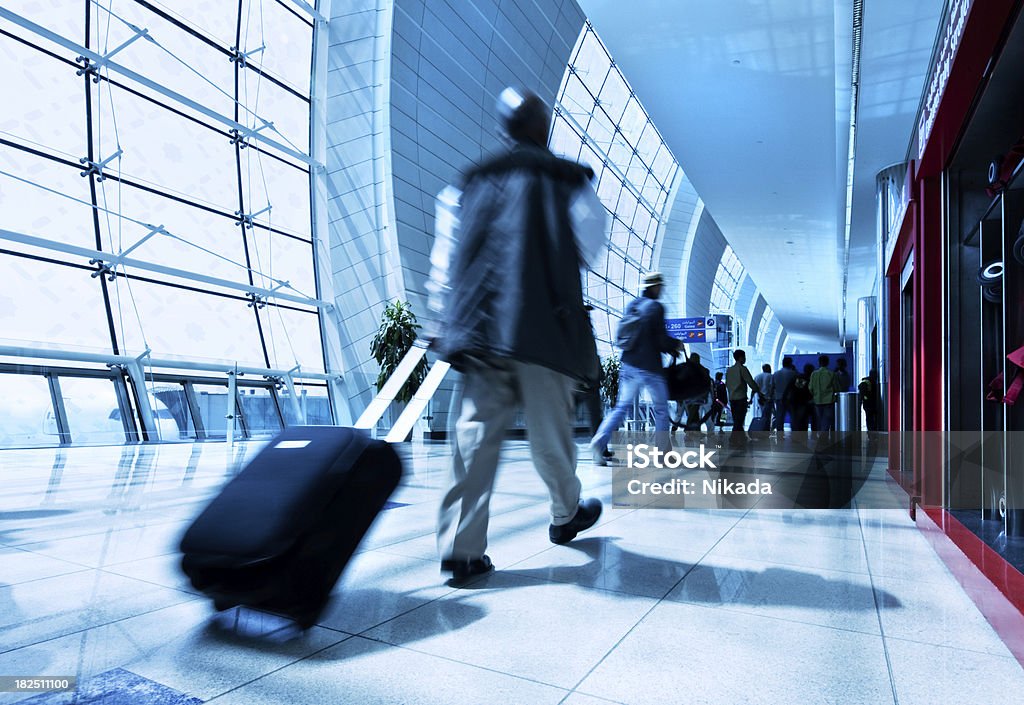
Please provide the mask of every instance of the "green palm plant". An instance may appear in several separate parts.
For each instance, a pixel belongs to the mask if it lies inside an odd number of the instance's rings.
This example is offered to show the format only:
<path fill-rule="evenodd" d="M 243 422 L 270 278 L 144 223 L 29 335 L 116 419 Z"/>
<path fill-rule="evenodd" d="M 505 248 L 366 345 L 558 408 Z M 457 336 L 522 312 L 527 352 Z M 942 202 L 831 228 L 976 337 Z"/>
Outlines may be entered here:
<path fill-rule="evenodd" d="M 382 314 L 379 327 L 371 342 L 371 353 L 380 368 L 376 383 L 377 391 L 381 389 L 394 372 L 401 360 L 412 347 L 417 338 L 417 331 L 421 328 L 408 302 L 396 301 L 387 304 Z M 395 401 L 402 402 L 409 402 L 427 374 L 427 362 L 423 358 L 397 394 Z"/>
<path fill-rule="evenodd" d="M 607 405 L 614 406 L 618 400 L 619 376 L 621 365 L 621 360 L 613 354 L 602 361 L 601 373 L 600 390 L 602 401 Z"/>

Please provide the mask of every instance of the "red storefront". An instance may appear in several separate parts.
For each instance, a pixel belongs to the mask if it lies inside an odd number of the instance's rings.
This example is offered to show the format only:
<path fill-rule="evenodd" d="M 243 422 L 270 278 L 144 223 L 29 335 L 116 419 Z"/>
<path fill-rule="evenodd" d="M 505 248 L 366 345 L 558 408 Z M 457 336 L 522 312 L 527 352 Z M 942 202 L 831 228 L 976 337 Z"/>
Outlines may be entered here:
<path fill-rule="evenodd" d="M 1024 576 L 1014 565 L 1024 553 L 1024 441 L 1024 397 L 1019 408 L 1002 402 L 1014 378 L 1005 356 L 1024 343 L 1024 249 L 1019 260 L 1012 255 L 1018 238 L 1024 243 L 1024 140 L 1024 27 L 1020 0 L 950 0 L 940 30 L 911 150 L 904 190 L 905 211 L 896 236 L 886 243 L 883 257 L 887 335 L 887 408 L 890 472 L 911 494 L 911 512 L 946 562 L 1017 657 L 1024 664 Z"/>

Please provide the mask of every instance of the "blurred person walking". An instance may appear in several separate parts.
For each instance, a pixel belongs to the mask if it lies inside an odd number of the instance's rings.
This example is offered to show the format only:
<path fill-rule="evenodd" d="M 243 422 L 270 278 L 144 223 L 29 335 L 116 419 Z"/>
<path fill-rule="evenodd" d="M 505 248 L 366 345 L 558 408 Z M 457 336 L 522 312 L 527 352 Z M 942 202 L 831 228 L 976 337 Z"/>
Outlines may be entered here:
<path fill-rule="evenodd" d="M 794 378 L 792 386 L 792 394 L 790 405 L 791 428 L 795 436 L 806 438 L 809 423 L 813 415 L 813 399 L 809 386 L 810 377 L 814 370 L 813 364 L 807 363 L 801 373 Z"/>
<path fill-rule="evenodd" d="M 761 392 L 745 365 L 746 359 L 745 350 L 739 349 L 733 352 L 734 364 L 727 369 L 725 376 L 725 383 L 728 390 L 730 409 L 732 413 L 733 423 L 732 431 L 730 435 L 730 443 L 738 445 L 745 445 L 747 440 L 746 432 L 744 426 L 747 410 L 755 395 Z M 748 401 L 747 391 L 748 386 L 751 391 L 750 401 Z"/>
<path fill-rule="evenodd" d="M 671 449 L 668 401 L 668 386 L 663 371 L 661 354 L 666 352 L 675 358 L 682 347 L 681 341 L 668 335 L 666 328 L 664 306 L 658 301 L 664 287 L 661 273 L 653 272 L 643 276 L 643 294 L 629 303 L 619 325 L 616 343 L 622 350 L 618 399 L 615 407 L 602 423 L 590 444 L 594 465 L 608 465 L 601 450 L 606 448 L 611 435 L 621 424 L 632 407 L 642 388 L 646 388 L 652 396 L 655 422 L 655 443 L 664 453 Z"/>
<path fill-rule="evenodd" d="M 576 448 L 572 435 L 575 386 L 595 380 L 600 363 L 583 300 L 579 269 L 600 248 L 583 246 L 595 240 L 593 232 L 574 232 L 576 203 L 599 203 L 589 181 L 594 173 L 587 167 L 554 156 L 546 146 L 552 111 L 535 93 L 510 89 L 503 91 L 498 103 L 500 120 L 513 146 L 465 174 L 454 232 L 432 257 L 432 292 L 440 302 L 441 328 L 434 342 L 436 350 L 463 375 L 461 411 L 457 420 L 450 479 L 440 507 L 437 538 L 442 571 L 451 574 L 454 585 L 494 569 L 486 553 L 489 507 L 502 441 L 518 404 L 525 410 L 532 460 L 550 495 L 549 541 L 562 545 L 596 523 L 603 507 L 597 498 L 581 500 L 581 484 L 575 472 Z"/>
<path fill-rule="evenodd" d="M 818 437 L 830 437 L 834 429 L 835 413 L 835 401 L 837 389 L 835 373 L 828 368 L 830 358 L 826 355 L 819 355 L 819 368 L 810 375 L 809 388 L 812 394 L 817 422 L 816 432 Z"/>
<path fill-rule="evenodd" d="M 766 432 L 772 428 L 772 422 L 774 410 L 774 385 L 772 372 L 770 364 L 765 363 L 762 367 L 762 372 L 755 377 L 754 380 L 760 390 L 757 396 L 759 414 L 763 420 L 764 428 Z"/>
<path fill-rule="evenodd" d="M 774 432 L 779 438 L 783 437 L 785 420 L 788 412 L 792 415 L 792 402 L 794 394 L 794 383 L 798 375 L 791 357 L 787 356 L 783 358 L 782 368 L 773 374 L 773 394 L 775 421 Z M 794 429 L 791 418 L 791 429 Z"/>

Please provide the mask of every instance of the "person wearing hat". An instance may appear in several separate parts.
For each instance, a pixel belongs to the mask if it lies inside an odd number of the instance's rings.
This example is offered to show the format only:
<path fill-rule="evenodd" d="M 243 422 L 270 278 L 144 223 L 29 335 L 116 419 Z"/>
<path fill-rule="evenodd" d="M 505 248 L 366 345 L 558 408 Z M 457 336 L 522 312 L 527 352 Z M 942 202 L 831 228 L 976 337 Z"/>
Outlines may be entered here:
<path fill-rule="evenodd" d="M 669 353 L 675 357 L 682 346 L 682 341 L 667 335 L 664 306 L 658 301 L 665 281 L 659 272 L 651 272 L 643 277 L 643 293 L 626 307 L 618 330 L 616 344 L 622 349 L 618 400 L 612 412 L 605 418 L 590 444 L 594 465 L 608 465 L 604 453 L 611 435 L 622 423 L 642 388 L 647 388 L 653 400 L 655 421 L 655 441 L 660 450 L 665 451 L 671 450 L 667 384 L 663 371 L 661 353 Z"/>
<path fill-rule="evenodd" d="M 600 364 L 582 293 L 580 266 L 588 257 L 580 242 L 594 242 L 593 233 L 581 234 L 569 207 L 591 186 L 592 169 L 555 156 L 546 147 L 552 111 L 536 94 L 508 87 L 498 100 L 498 115 L 512 147 L 466 172 L 451 222 L 458 225 L 432 265 L 445 274 L 436 281 L 435 308 L 441 321 L 431 347 L 463 374 L 461 410 L 456 423 L 450 479 L 439 510 L 437 540 L 442 572 L 451 573 L 453 586 L 495 569 L 486 551 L 490 500 L 503 439 L 518 405 L 523 405 L 533 462 L 550 495 L 549 541 L 564 545 L 597 522 L 603 508 L 598 498 L 582 499 L 573 434 L 575 388 L 596 378 Z"/>

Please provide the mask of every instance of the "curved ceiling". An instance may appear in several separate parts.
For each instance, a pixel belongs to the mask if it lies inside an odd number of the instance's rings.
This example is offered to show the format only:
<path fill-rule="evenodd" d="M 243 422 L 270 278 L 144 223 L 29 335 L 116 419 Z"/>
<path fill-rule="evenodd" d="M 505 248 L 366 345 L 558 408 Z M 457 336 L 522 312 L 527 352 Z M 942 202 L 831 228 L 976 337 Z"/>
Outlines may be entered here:
<path fill-rule="evenodd" d="M 827 350 L 838 346 L 843 279 L 852 56 L 852 0 L 789 0 L 782 2 L 679 0 L 578 0 L 759 289 L 798 348 Z M 874 251 L 874 176 L 881 168 L 904 159 L 942 5 L 942 0 L 865 0 L 851 242 L 848 323 L 855 332 L 856 298 L 871 294 L 876 269 Z"/>

